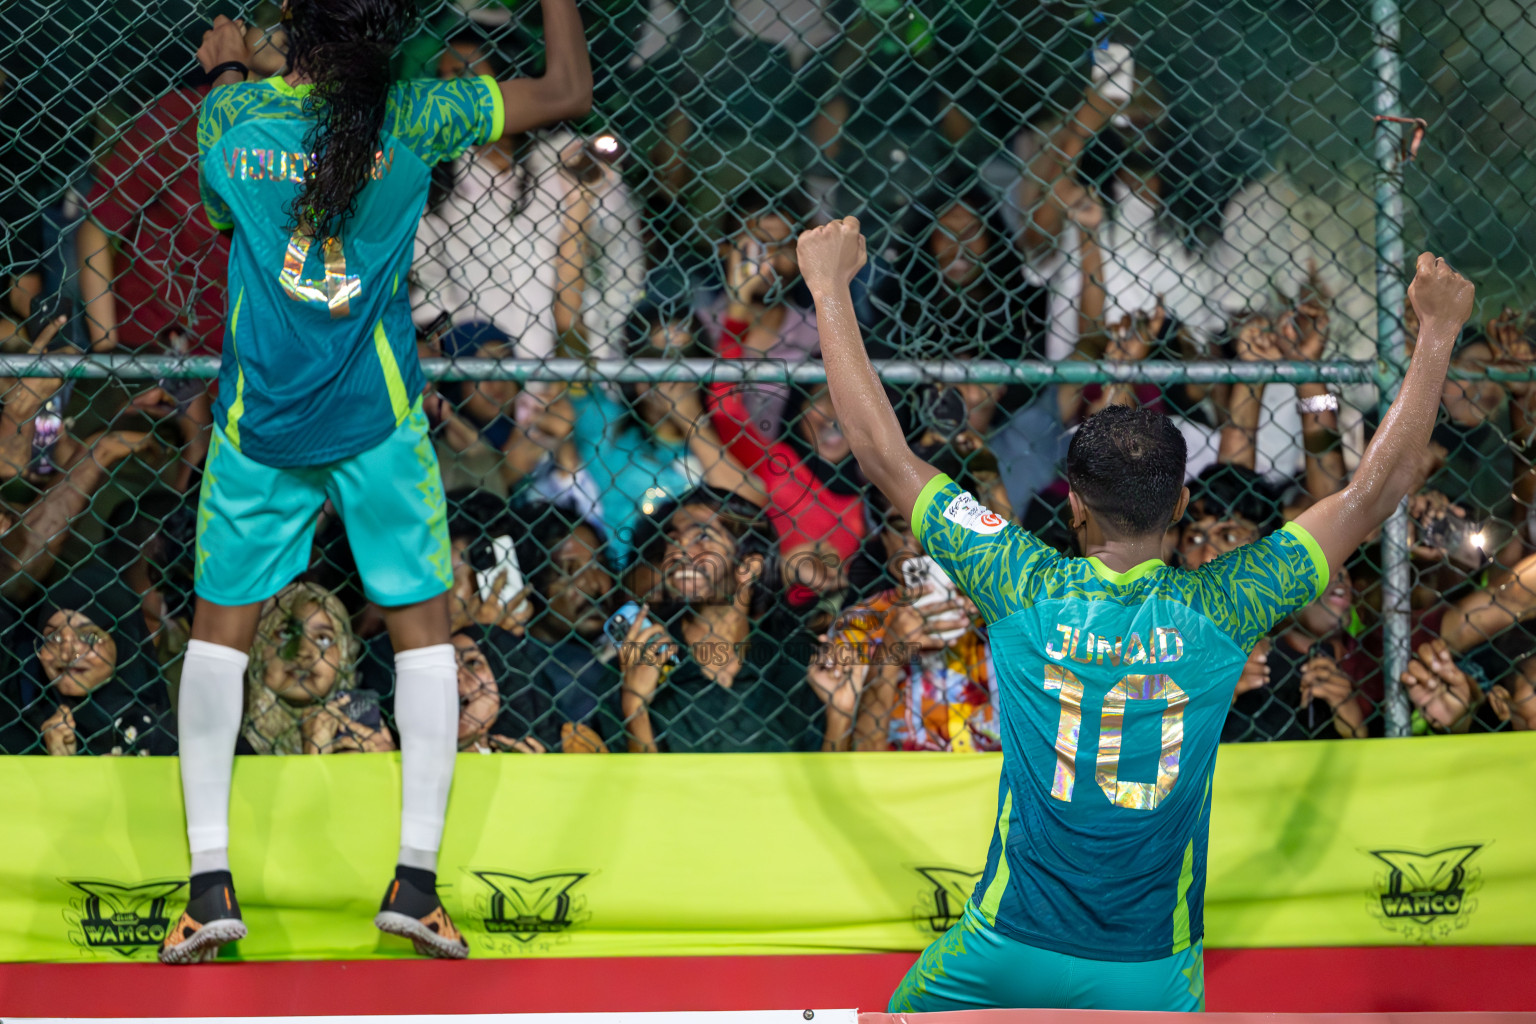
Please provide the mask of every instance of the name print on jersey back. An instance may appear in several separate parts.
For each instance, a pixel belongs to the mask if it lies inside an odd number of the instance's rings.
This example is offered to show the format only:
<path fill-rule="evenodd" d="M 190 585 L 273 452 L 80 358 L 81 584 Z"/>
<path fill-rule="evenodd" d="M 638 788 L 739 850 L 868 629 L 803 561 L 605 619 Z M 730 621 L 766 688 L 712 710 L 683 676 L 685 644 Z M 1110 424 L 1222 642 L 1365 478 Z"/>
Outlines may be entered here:
<path fill-rule="evenodd" d="M 1189 697 L 1167 673 L 1128 673 L 1110 685 L 1104 697 L 1099 722 L 1095 781 L 1110 803 L 1118 807 L 1151 810 L 1170 793 L 1177 779 L 1184 732 L 1183 714 Z M 1177 662 L 1184 653 L 1184 640 L 1176 627 L 1152 627 L 1145 641 L 1134 631 L 1128 638 L 1101 636 L 1080 627 L 1059 622 L 1055 627 L 1061 647 L 1046 643 L 1045 654 L 1056 662 L 1067 660 L 1086 665 L 1111 666 Z M 1079 675 L 1067 666 L 1047 663 L 1044 674 L 1044 690 L 1058 699 L 1061 709 L 1055 744 L 1057 758 L 1050 797 L 1070 803 L 1076 788 L 1076 764 L 1083 712 L 1084 684 Z M 1156 776 L 1152 781 L 1132 781 L 1121 777 L 1121 759 L 1128 709 L 1137 705 L 1132 702 L 1167 701 L 1161 711 Z M 1152 705 L 1143 703 L 1138 706 L 1156 712 Z"/>

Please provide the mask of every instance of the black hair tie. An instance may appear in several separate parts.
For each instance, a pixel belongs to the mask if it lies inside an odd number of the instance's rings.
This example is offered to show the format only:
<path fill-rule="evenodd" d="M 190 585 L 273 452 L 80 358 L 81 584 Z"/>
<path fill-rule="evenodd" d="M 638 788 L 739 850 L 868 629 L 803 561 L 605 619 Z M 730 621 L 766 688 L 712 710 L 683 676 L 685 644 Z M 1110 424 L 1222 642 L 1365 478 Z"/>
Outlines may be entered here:
<path fill-rule="evenodd" d="M 245 64 L 238 61 L 230 61 L 217 65 L 208 71 L 209 82 L 215 81 L 226 72 L 231 71 L 239 72 L 243 78 L 248 78 L 251 69 Z"/>

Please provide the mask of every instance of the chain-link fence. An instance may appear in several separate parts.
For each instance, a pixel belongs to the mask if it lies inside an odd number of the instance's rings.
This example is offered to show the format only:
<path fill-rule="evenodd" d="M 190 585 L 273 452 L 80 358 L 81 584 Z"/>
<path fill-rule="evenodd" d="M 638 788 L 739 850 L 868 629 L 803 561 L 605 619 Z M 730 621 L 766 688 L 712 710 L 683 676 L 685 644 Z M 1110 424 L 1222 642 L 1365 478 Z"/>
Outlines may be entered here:
<path fill-rule="evenodd" d="M 1417 494 L 1314 603 L 1282 624 L 1248 662 L 1223 737 L 1237 742 L 1536 727 L 1536 532 L 1532 528 L 1536 269 L 1536 18 L 1518 2 L 1203 2 L 1082 5 L 980 0 L 606 0 L 582 5 L 596 73 L 596 111 L 580 123 L 482 145 L 433 170 L 408 291 L 430 386 L 423 398 L 448 491 L 463 749 L 531 751 L 997 749 L 1000 716 L 987 629 L 855 466 L 824 387 L 812 306 L 795 264 L 795 233 L 832 216 L 859 215 L 873 257 L 854 287 L 859 319 L 914 447 L 993 508 L 1071 553 L 1061 462 L 1074 425 L 1108 403 L 1140 403 L 1170 413 L 1189 443 L 1190 513 L 1167 538 L 1168 560 L 1194 568 L 1263 535 L 1345 483 L 1398 380 L 1415 327 L 1405 301 L 1405 253 L 1441 252 L 1479 285 L 1480 315 L 1461 341 Z M 246 17 L 254 78 L 283 71 L 286 33 L 273 3 L 235 11 L 189 1 L 11 0 L 0 9 L 0 222 L 5 226 L 0 486 L 0 749 L 13 753 L 172 754 L 179 662 L 191 619 L 198 486 L 213 431 L 229 244 L 199 208 L 197 40 L 215 13 Z M 392 749 L 392 667 L 382 611 L 367 601 L 342 524 L 329 507 L 318 517 L 310 569 L 268 604 L 253 651 L 240 749 L 261 754 Z M 539 74 L 543 51 L 537 5 L 510 0 L 478 6 L 431 2 L 399 59 L 403 77 Z M 251 154 L 249 174 L 277 181 L 282 153 Z"/>

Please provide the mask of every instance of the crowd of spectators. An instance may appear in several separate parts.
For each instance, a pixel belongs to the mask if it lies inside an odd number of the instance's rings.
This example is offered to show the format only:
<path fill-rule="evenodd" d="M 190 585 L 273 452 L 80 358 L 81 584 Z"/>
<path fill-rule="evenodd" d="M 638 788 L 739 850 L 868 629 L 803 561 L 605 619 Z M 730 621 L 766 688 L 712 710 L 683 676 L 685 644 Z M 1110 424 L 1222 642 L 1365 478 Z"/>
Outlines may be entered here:
<path fill-rule="evenodd" d="M 1328 273 L 1299 249 L 1265 295 L 1241 293 L 1226 273 L 1245 253 L 1183 230 L 1171 192 L 1178 138 L 1149 75 L 1111 66 L 1093 71 L 1057 117 L 1006 125 L 965 68 L 993 66 L 1005 44 L 979 56 L 980 24 L 957 42 L 949 26 L 902 23 L 876 3 L 840 23 L 831 4 L 740 1 L 699 20 L 661 3 L 621 72 L 649 131 L 556 131 L 492 142 L 438 168 L 420 226 L 410 296 L 423 357 L 709 359 L 799 367 L 818 359 L 815 314 L 796 267 L 795 234 L 835 211 L 865 217 L 874 259 L 855 297 L 873 356 L 921 360 L 1318 361 L 1335 354 Z M 909 522 L 862 478 L 823 383 L 480 381 L 430 385 L 426 400 L 450 506 L 462 750 L 488 753 L 839 750 L 998 750 L 1001 718 L 986 624 L 921 550 Z M 174 754 L 174 696 L 190 618 L 198 482 L 213 425 L 208 387 L 172 379 L 144 388 L 16 378 L 0 384 L 0 752 L 51 754 Z M 1146 404 L 1173 415 L 1189 442 L 1189 513 L 1167 533 L 1167 561 L 1193 569 L 1263 536 L 1345 483 L 1350 462 L 1338 396 L 1322 384 L 1092 385 L 983 383 L 890 385 L 913 446 L 996 511 L 1071 553 L 1061 461 L 1075 424 L 1110 403 Z M 1536 386 L 1467 379 L 1446 384 L 1442 416 L 1412 505 L 1414 657 L 1401 679 L 1419 732 L 1536 728 L 1536 534 L 1531 527 Z M 105 142 L 80 194 L 69 264 L 54 282 L 20 229 L 9 230 L 0 341 L 7 352 L 75 350 L 219 354 L 228 245 L 199 210 L 195 84 L 159 94 Z M 361 590 L 341 523 L 327 509 L 317 524 L 311 569 L 268 602 L 251 656 L 240 752 L 286 754 L 394 750 L 392 657 L 381 614 Z M 1317 599 L 1259 644 L 1237 686 L 1224 740 L 1360 739 L 1385 732 L 1380 541 L 1369 542 Z M 1506 310 L 1462 338 L 1456 367 L 1527 366 L 1536 355 L 1532 323 Z M 438 75 L 501 74 L 512 64 L 482 21 L 446 33 Z M 252 24 L 257 76 L 283 69 L 281 26 Z M 677 210 L 709 250 L 681 266 Z M 78 303 L 61 328 L 52 290 Z"/>

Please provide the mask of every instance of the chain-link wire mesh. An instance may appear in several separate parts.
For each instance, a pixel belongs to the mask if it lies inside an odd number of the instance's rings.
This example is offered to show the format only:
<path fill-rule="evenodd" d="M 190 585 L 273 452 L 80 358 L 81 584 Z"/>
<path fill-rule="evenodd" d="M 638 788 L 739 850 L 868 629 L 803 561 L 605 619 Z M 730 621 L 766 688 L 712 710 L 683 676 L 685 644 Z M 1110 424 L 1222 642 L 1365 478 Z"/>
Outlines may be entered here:
<path fill-rule="evenodd" d="M 596 110 L 585 120 L 476 147 L 433 170 L 407 291 L 430 384 L 423 398 L 447 493 L 463 749 L 532 751 L 998 749 L 997 680 L 985 626 L 854 463 L 823 383 L 813 307 L 795 264 L 796 233 L 836 215 L 858 214 L 870 239 L 871 264 L 854 284 L 856 311 L 913 446 L 992 509 L 1073 553 L 1061 459 L 1074 426 L 1111 402 L 1148 405 L 1171 414 L 1189 444 L 1190 512 L 1167 536 L 1167 560 L 1194 568 L 1271 531 L 1347 481 L 1402 371 L 1396 346 L 1415 337 L 1401 249 L 1442 252 L 1479 285 L 1480 315 L 1461 340 L 1420 484 L 1401 517 L 1259 647 L 1239 682 L 1223 738 L 1246 742 L 1536 726 L 1536 533 L 1532 529 L 1533 358 L 1536 20 L 1517 2 L 1107 3 L 1096 13 L 1068 4 L 966 0 L 608 0 L 581 5 L 596 73 Z M 192 54 L 213 14 L 245 16 L 255 78 L 284 70 L 286 40 L 277 5 L 11 0 L 0 11 L 0 191 L 3 381 L 0 748 L 11 753 L 172 754 L 180 658 L 190 630 L 199 484 L 215 426 L 215 377 L 225 337 L 229 243 L 200 210 L 197 121 L 204 93 Z M 291 753 L 393 749 L 393 668 L 383 611 L 367 600 L 341 519 L 329 505 L 318 515 L 309 568 L 264 607 L 248 674 L 242 752 Z M 544 51 L 537 4 L 431 4 L 398 59 L 401 77 L 540 74 Z M 251 157 L 255 175 L 280 176 L 276 153 Z"/>

